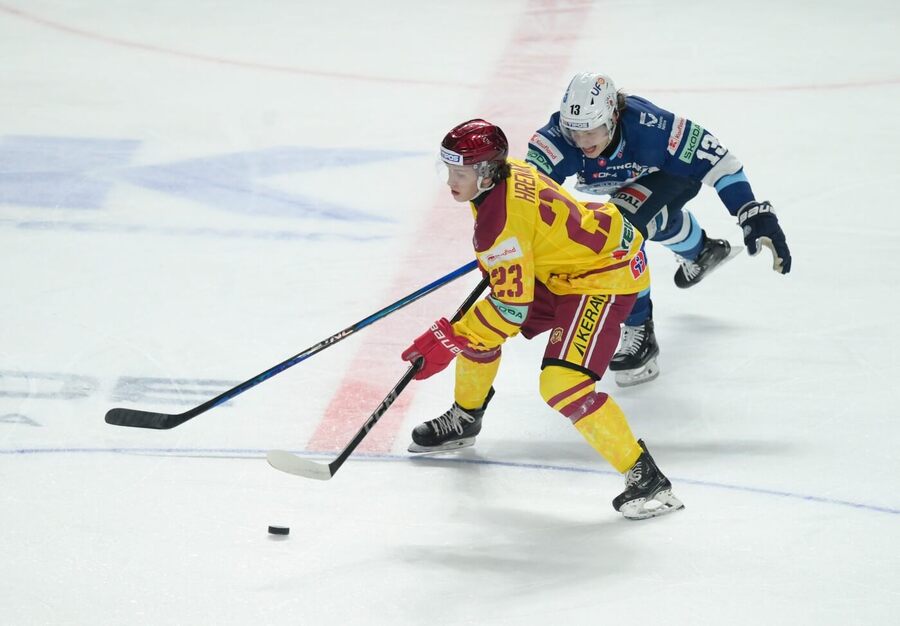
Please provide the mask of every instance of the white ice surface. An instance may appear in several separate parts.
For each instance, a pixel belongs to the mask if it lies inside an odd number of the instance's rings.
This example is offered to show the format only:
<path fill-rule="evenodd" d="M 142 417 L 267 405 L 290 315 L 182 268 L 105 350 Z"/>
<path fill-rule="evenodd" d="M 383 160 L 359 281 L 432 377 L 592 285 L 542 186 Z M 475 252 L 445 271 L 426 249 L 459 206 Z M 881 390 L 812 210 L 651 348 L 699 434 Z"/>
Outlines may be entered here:
<path fill-rule="evenodd" d="M 0 624 L 755 624 L 887 624 L 900 614 L 900 488 L 897 291 L 900 240 L 895 199 L 900 161 L 898 4 L 887 1 L 831 2 L 390 2 L 65 2 L 0 1 L 0 430 Z M 281 474 L 265 464 L 265 450 L 283 447 L 327 461 L 337 451 L 308 446 L 329 408 L 352 400 L 373 409 L 404 369 L 398 353 L 432 318 L 449 314 L 476 281 L 471 276 L 170 432 L 116 428 L 102 421 L 111 406 L 180 412 L 298 352 L 471 259 L 469 210 L 454 204 L 431 173 L 434 150 L 445 130 L 469 117 L 486 116 L 507 129 L 519 156 L 529 133 L 546 122 L 572 72 L 604 69 L 624 88 L 710 127 L 743 161 L 758 198 L 773 201 L 794 255 L 790 276 L 772 273 L 769 258 L 741 256 L 693 290 L 679 292 L 671 282 L 675 260 L 658 246 L 649 246 L 662 375 L 651 384 L 620 391 L 604 380 L 675 485 L 686 511 L 648 522 L 625 522 L 609 506 L 622 481 L 539 396 L 536 381 L 543 341 L 509 343 L 483 433 L 474 448 L 439 459 L 408 459 L 408 429 L 446 409 L 453 389 L 450 373 L 413 386 L 392 422 L 378 424 L 388 443 L 382 451 L 358 453 L 327 483 Z M 706 188 L 690 206 L 709 233 L 740 242 L 740 233 L 712 190 Z M 68 180 L 45 175 L 63 138 L 90 149 L 98 161 Z M 79 206 L 66 192 L 81 178 L 106 188 L 94 206 Z M 159 379 L 177 394 L 165 403 L 142 396 L 136 379 Z M 224 176 L 222 156 L 236 154 L 248 165 Z M 352 398 L 345 381 L 371 379 L 378 383 Z M 390 157 L 358 162 L 335 159 L 384 150 Z M 267 537 L 270 523 L 291 526 L 287 540 Z M 355 428 L 367 418 L 354 404 L 345 422 Z M 366 213 L 370 219 L 337 219 L 341 210 Z M 241 176 L 259 185 L 241 196 Z M 205 158 L 200 175 L 183 164 Z"/>

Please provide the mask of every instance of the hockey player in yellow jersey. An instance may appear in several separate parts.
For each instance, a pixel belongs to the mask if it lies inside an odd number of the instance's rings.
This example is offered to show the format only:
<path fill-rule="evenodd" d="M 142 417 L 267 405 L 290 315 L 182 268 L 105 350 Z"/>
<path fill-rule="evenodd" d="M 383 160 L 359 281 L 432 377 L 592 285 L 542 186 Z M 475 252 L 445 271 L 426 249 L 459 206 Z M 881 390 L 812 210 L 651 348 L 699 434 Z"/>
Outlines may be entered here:
<path fill-rule="evenodd" d="M 411 453 L 456 449 L 472 445 L 494 391 L 492 385 L 500 364 L 502 343 L 519 333 L 528 339 L 549 332 L 540 373 L 540 392 L 547 404 L 569 419 L 586 441 L 625 477 L 626 490 L 613 500 L 613 507 L 631 520 L 651 517 L 684 508 L 643 443 L 635 438 L 622 411 L 610 395 L 595 390 L 618 344 L 620 326 L 629 313 L 639 292 L 648 288 L 650 281 L 641 236 L 611 203 L 581 204 L 557 184 L 522 161 L 508 159 L 508 141 L 499 127 L 477 118 L 456 126 L 443 138 L 440 157 L 447 170 L 447 183 L 455 200 L 469 203 L 475 220 L 473 243 L 480 268 L 490 277 L 491 292 L 452 325 L 445 319 L 438 320 L 401 355 L 405 361 L 424 360 L 416 379 L 424 379 L 442 370 L 456 357 L 455 402 L 447 412 L 414 428 Z"/>

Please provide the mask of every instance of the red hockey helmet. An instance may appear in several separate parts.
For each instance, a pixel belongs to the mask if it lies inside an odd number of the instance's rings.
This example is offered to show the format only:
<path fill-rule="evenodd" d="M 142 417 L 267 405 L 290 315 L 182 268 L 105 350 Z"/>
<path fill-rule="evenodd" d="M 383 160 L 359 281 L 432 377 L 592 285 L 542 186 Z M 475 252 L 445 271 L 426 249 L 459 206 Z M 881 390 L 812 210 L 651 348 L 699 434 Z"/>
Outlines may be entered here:
<path fill-rule="evenodd" d="M 488 161 L 504 161 L 508 154 L 508 142 L 506 136 L 500 128 L 482 119 L 473 119 L 456 126 L 445 136 L 441 144 L 441 159 L 449 165 L 468 165 Z"/>
<path fill-rule="evenodd" d="M 445 135 L 441 143 L 440 159 L 444 166 L 472 166 L 478 175 L 477 188 L 482 191 L 489 189 L 503 176 L 502 168 L 508 154 L 508 141 L 502 130 L 497 126 L 482 119 L 473 119 L 458 125 Z M 486 178 L 490 181 L 487 187 L 483 184 Z"/>

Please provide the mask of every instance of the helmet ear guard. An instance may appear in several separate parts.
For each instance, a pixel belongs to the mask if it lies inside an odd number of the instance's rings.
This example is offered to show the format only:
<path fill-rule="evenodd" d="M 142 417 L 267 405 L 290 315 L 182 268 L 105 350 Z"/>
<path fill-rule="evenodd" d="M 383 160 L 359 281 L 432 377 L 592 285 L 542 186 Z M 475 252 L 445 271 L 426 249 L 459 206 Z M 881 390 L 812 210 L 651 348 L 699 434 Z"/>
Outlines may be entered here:
<path fill-rule="evenodd" d="M 493 161 L 484 161 L 477 163 L 472 166 L 480 177 L 489 178 L 494 178 L 501 167 L 506 161 L 491 160 Z"/>
<path fill-rule="evenodd" d="M 475 170 L 478 176 L 477 187 L 479 191 L 485 191 L 491 188 L 503 178 L 500 174 L 502 167 L 506 165 L 505 161 L 484 161 L 477 163 L 472 166 Z M 490 181 L 486 187 L 481 184 L 486 180 Z"/>

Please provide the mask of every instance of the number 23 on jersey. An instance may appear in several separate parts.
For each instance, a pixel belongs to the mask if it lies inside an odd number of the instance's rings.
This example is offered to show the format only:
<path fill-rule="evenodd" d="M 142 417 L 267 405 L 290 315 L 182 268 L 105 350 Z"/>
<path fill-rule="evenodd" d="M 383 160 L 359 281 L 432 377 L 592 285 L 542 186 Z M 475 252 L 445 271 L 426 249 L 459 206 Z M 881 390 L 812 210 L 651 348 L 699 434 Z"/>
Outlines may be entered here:
<path fill-rule="evenodd" d="M 490 272 L 490 277 L 493 288 L 494 295 L 498 298 L 508 297 L 509 298 L 515 298 L 521 296 L 524 292 L 524 286 L 522 281 L 523 269 L 520 264 L 513 264 L 511 265 L 494 267 Z"/>

